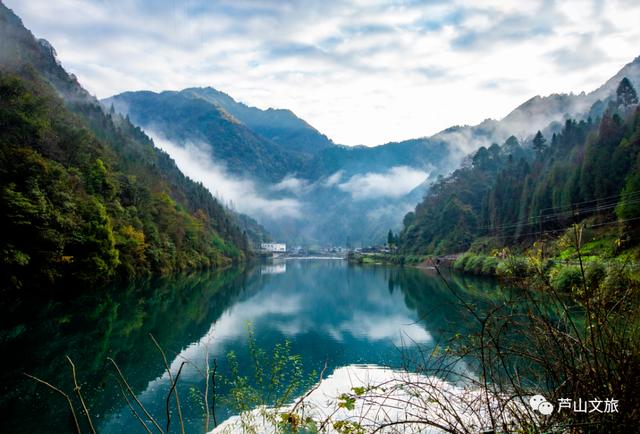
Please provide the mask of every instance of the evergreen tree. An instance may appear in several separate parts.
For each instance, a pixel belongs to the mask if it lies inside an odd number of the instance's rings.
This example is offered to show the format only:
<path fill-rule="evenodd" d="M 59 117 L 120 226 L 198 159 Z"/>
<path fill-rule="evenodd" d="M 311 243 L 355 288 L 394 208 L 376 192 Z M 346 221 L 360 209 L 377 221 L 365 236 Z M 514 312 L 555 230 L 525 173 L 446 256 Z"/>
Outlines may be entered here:
<path fill-rule="evenodd" d="M 536 152 L 538 156 L 541 156 L 546 147 L 546 140 L 542 134 L 540 130 L 539 129 L 533 140 L 533 148 Z"/>
<path fill-rule="evenodd" d="M 481 170 L 485 169 L 488 165 L 490 160 L 490 154 L 488 150 L 483 146 L 478 149 L 478 150 L 475 154 L 472 160 L 473 162 L 473 166 Z"/>
<path fill-rule="evenodd" d="M 616 91 L 617 99 L 617 105 L 628 106 L 634 104 L 638 104 L 638 97 L 636 91 L 627 77 L 624 77 L 621 81 Z"/>

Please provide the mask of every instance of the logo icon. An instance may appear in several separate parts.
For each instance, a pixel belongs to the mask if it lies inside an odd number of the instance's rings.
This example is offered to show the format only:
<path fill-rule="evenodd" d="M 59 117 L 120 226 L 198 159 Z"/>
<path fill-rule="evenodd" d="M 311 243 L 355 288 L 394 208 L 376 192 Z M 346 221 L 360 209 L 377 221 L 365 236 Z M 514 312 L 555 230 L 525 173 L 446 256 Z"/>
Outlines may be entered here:
<path fill-rule="evenodd" d="M 538 412 L 546 416 L 550 415 L 554 411 L 554 406 L 546 400 L 544 396 L 538 394 L 531 397 L 529 403 L 533 410 Z"/>

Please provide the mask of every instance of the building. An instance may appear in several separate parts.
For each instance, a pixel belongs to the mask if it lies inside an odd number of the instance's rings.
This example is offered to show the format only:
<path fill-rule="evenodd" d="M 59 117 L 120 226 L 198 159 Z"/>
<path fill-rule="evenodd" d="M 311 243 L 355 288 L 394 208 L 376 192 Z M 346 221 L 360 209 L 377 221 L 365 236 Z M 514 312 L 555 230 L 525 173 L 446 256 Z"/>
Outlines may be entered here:
<path fill-rule="evenodd" d="M 284 253 L 287 251 L 286 248 L 286 244 L 282 243 L 262 243 L 261 246 L 261 250 L 266 252 L 279 253 Z"/>

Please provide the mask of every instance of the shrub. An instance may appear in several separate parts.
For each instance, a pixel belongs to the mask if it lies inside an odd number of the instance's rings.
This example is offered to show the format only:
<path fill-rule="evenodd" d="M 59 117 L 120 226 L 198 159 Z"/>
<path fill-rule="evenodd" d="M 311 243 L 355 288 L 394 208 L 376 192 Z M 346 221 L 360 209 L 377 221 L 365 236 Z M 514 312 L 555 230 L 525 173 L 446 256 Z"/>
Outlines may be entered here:
<path fill-rule="evenodd" d="M 484 259 L 481 272 L 483 275 L 492 276 L 496 274 L 496 270 L 498 265 L 499 265 L 499 261 L 496 257 L 492 256 L 486 256 Z"/>
<path fill-rule="evenodd" d="M 479 274 L 481 273 L 484 257 L 480 255 L 471 255 L 465 266 L 465 271 L 471 274 Z"/>
<path fill-rule="evenodd" d="M 587 287 L 592 290 L 599 288 L 602 282 L 606 278 L 607 272 L 605 267 L 600 261 L 594 261 L 587 264 L 585 271 L 585 278 Z"/>
<path fill-rule="evenodd" d="M 600 287 L 600 296 L 603 302 L 607 305 L 624 301 L 624 299 L 632 298 L 634 297 L 624 297 L 624 294 L 629 290 L 637 290 L 638 282 L 632 278 L 629 268 L 623 264 L 614 262 L 606 268 L 606 276 L 602 281 Z"/>
<path fill-rule="evenodd" d="M 466 264 L 469 259 L 473 255 L 469 253 L 464 254 L 458 258 L 456 260 L 453 265 L 454 270 L 459 271 L 464 271 L 465 269 Z"/>
<path fill-rule="evenodd" d="M 551 285 L 556 291 L 564 292 L 579 291 L 582 287 L 582 274 L 580 268 L 576 266 L 565 266 L 563 267 L 555 268 L 551 271 L 550 280 Z"/>
<path fill-rule="evenodd" d="M 532 268 L 527 258 L 519 256 L 509 256 L 506 260 L 500 262 L 496 268 L 496 274 L 500 277 L 507 279 L 515 279 L 517 280 L 527 278 L 532 272 Z"/>

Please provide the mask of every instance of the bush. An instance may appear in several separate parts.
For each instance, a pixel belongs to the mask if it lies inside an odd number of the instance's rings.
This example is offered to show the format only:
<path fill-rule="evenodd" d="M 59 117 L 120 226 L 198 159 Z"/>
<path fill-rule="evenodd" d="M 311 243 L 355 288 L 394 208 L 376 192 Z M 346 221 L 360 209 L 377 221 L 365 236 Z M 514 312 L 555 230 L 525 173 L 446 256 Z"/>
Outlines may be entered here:
<path fill-rule="evenodd" d="M 496 257 L 492 256 L 488 256 L 484 259 L 481 272 L 483 275 L 492 276 L 496 274 L 496 270 L 500 262 L 499 261 Z"/>
<path fill-rule="evenodd" d="M 595 290 L 600 287 L 601 284 L 606 277 L 607 273 L 605 266 L 599 261 L 595 261 L 590 263 L 586 266 L 585 273 L 585 278 L 587 287 L 591 290 Z"/>
<path fill-rule="evenodd" d="M 465 253 L 457 259 L 456 260 L 453 265 L 454 270 L 459 271 L 464 271 L 466 266 L 467 261 L 469 260 L 472 255 L 473 257 L 473 255 L 469 253 Z"/>
<path fill-rule="evenodd" d="M 633 278 L 628 267 L 621 263 L 613 262 L 606 270 L 606 277 L 601 281 L 599 295 L 606 306 L 622 302 L 626 299 L 633 299 L 633 297 L 624 297 L 625 293 L 629 290 L 636 292 L 639 285 L 637 280 Z"/>
<path fill-rule="evenodd" d="M 481 274 L 484 258 L 484 257 L 479 255 L 471 255 L 465 266 L 465 272 L 472 274 Z"/>
<path fill-rule="evenodd" d="M 582 287 L 582 274 L 580 268 L 576 266 L 566 266 L 553 269 L 551 272 L 550 279 L 551 286 L 557 291 L 564 292 L 579 291 Z"/>
<path fill-rule="evenodd" d="M 453 265 L 454 270 L 471 274 L 493 276 L 496 274 L 496 269 L 500 261 L 495 256 L 478 255 L 468 252 L 467 252 L 456 260 Z"/>
<path fill-rule="evenodd" d="M 527 258 L 519 256 L 509 256 L 505 261 L 500 262 L 496 268 L 496 275 L 503 278 L 511 280 L 519 280 L 527 277 L 532 274 L 532 268 Z"/>

